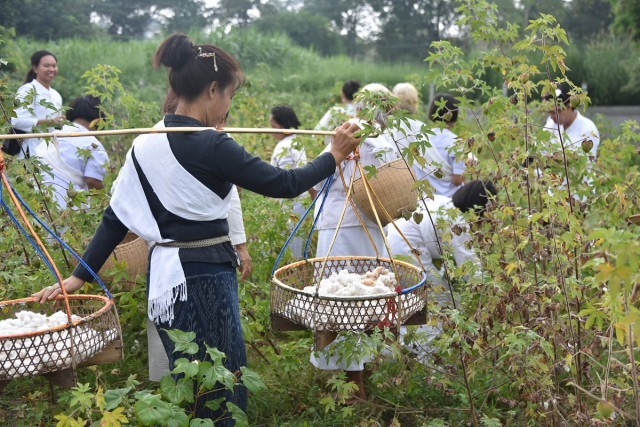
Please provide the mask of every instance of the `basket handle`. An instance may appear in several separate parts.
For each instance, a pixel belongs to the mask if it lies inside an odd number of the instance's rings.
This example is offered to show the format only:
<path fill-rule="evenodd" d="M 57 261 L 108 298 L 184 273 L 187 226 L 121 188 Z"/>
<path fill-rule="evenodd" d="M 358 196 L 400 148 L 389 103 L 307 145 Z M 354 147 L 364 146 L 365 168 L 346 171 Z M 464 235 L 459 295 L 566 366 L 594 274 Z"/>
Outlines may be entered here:
<path fill-rule="evenodd" d="M 6 188 L 10 198 L 16 207 L 22 220 L 35 240 L 36 244 L 30 238 L 29 241 L 34 247 L 38 247 L 42 250 L 37 252 L 41 255 L 44 255 L 43 259 L 48 260 L 48 267 L 53 270 L 55 276 L 59 283 L 64 299 L 65 309 L 67 316 L 69 325 L 72 325 L 72 316 L 67 294 L 66 289 L 62 286 L 63 280 L 53 260 L 49 254 L 46 248 L 33 229 L 22 209 L 11 186 L 8 181 L 5 171 L 4 157 L 0 151 L 0 177 L 2 181 L 2 185 Z M 14 222 L 26 236 L 26 231 L 22 228 L 16 218 L 11 213 L 10 216 Z M 10 211 L 9 206 L 2 200 L 2 207 L 9 213 Z"/>
<path fill-rule="evenodd" d="M 315 205 L 320 196 L 327 193 L 332 185 L 333 175 L 326 178 L 320 190 L 309 206 L 299 220 L 286 240 L 276 259 L 276 260 L 272 269 L 271 276 L 273 277 L 284 254 L 291 241 Z M 308 235 L 304 250 L 304 257 L 307 258 L 310 241 L 318 219 L 318 217 L 315 217 L 311 229 Z M 320 207 L 320 211 L 323 209 L 326 197 L 322 201 Z"/>
<path fill-rule="evenodd" d="M 4 157 L 0 151 L 0 175 L 2 182 L 0 186 L 0 203 L 13 222 L 41 257 L 60 285 L 62 294 L 65 301 L 65 307 L 70 325 L 72 322 L 71 313 L 66 290 L 62 285 L 63 281 L 58 269 L 43 243 L 33 229 L 20 205 L 22 205 L 35 220 L 57 241 L 83 264 L 91 273 L 105 292 L 109 299 L 113 299 L 113 297 L 96 273 L 91 270 L 71 248 L 38 217 L 12 186 L 9 182 L 5 170 L 5 166 Z M 3 187 L 6 189 L 22 220 L 30 232 L 28 233 L 13 214 L 8 206 L 1 197 Z"/>

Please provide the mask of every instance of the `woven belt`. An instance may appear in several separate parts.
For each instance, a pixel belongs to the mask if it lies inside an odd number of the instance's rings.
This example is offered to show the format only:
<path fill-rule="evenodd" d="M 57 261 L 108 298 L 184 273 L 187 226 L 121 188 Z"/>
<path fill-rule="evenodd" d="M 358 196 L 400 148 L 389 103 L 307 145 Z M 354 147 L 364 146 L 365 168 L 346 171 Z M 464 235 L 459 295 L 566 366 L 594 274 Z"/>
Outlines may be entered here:
<path fill-rule="evenodd" d="M 226 235 L 212 238 L 199 240 L 189 241 L 177 241 L 162 243 L 155 243 L 154 246 L 170 247 L 179 248 L 198 248 L 212 246 L 231 241 L 230 240 L 230 236 Z"/>

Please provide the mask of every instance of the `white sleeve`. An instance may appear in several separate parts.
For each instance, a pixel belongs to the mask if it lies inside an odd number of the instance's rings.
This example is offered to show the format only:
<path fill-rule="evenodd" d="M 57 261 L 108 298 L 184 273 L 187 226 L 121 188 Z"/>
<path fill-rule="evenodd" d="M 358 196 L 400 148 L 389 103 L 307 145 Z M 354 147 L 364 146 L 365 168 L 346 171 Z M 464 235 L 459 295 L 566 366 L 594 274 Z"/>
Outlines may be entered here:
<path fill-rule="evenodd" d="M 11 125 L 25 132 L 31 132 L 33 127 L 37 125 L 38 119 L 28 108 L 22 106 L 14 110 L 17 117 L 11 118 Z M 18 89 L 16 96 L 16 101 L 23 103 L 30 91 L 35 91 L 33 84 L 28 85 L 24 85 Z"/>
<path fill-rule="evenodd" d="M 315 128 L 317 130 L 334 130 L 329 128 L 332 121 L 333 117 L 333 107 L 332 107 L 325 113 L 318 123 Z"/>
<path fill-rule="evenodd" d="M 239 195 L 236 186 L 234 185 L 231 191 L 231 196 L 228 216 L 229 230 L 229 234 L 232 245 L 236 245 L 246 243 L 246 236 L 244 228 L 241 205 Z"/>

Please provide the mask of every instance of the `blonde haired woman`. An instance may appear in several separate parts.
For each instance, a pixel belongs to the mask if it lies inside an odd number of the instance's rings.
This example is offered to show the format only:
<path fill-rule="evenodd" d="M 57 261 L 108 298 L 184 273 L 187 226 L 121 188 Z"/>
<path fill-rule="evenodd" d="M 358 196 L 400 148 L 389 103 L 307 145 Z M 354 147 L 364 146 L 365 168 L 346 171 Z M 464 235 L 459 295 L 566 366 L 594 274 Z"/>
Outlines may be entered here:
<path fill-rule="evenodd" d="M 414 115 L 417 113 L 419 104 L 419 97 L 417 89 L 412 84 L 408 83 L 399 83 L 394 86 L 392 93 L 393 95 L 398 98 L 397 108 L 407 111 L 410 115 Z"/>

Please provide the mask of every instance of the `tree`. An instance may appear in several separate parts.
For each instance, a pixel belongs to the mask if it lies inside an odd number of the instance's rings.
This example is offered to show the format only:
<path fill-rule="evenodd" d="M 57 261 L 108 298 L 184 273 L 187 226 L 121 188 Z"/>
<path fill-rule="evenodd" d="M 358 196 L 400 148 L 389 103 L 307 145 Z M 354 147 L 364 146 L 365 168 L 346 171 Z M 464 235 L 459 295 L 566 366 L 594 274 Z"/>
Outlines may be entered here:
<path fill-rule="evenodd" d="M 255 8 L 260 4 L 260 0 L 220 0 L 219 5 L 219 12 L 222 22 L 232 23 L 240 27 L 244 27 L 248 25 L 252 19 L 249 13 L 249 11 Z"/>
<path fill-rule="evenodd" d="M 564 27 L 567 16 L 567 10 L 565 6 L 564 0 L 524 0 L 521 2 L 524 14 L 523 24 L 524 22 L 523 28 L 525 28 L 529 25 L 530 21 L 539 18 L 541 13 L 553 15 L 559 24 Z"/>
<path fill-rule="evenodd" d="M 54 2 L 47 0 L 3 0 L 0 4 L 0 25 L 9 28 L 14 28 L 17 37 L 26 36 L 41 40 L 47 40 L 74 37 L 86 37 L 96 33 L 98 29 L 91 21 L 91 0 L 58 0 Z"/>
<path fill-rule="evenodd" d="M 611 6 L 608 0 L 572 0 L 569 6 L 569 12 L 565 26 L 568 33 L 575 39 L 585 41 L 590 39 L 595 35 L 607 33 L 609 27 L 613 21 L 613 17 L 611 11 Z"/>
<path fill-rule="evenodd" d="M 266 32 L 285 32 L 293 42 L 303 47 L 312 48 L 321 55 L 336 55 L 344 52 L 344 47 L 339 35 L 330 28 L 330 23 L 326 18 L 303 11 L 297 12 L 284 11 L 263 16 L 256 20 L 254 24 L 259 31 Z"/>
<path fill-rule="evenodd" d="M 629 35 L 635 40 L 640 40 L 640 2 L 637 0 L 611 0 L 615 19 L 614 17 L 613 29 L 616 34 L 623 35 Z"/>
<path fill-rule="evenodd" d="M 142 37 L 154 21 L 159 21 L 165 23 L 170 31 L 180 30 L 184 31 L 193 27 L 203 27 L 207 24 L 210 10 L 205 7 L 204 0 L 183 0 L 178 4 L 172 0 L 95 0 L 94 10 L 106 24 L 108 33 L 116 38 L 137 38 Z"/>
<path fill-rule="evenodd" d="M 212 8 L 208 8 L 202 0 L 195 0 L 197 1 L 182 2 L 179 8 L 175 6 L 175 2 L 167 2 L 167 10 L 169 10 L 169 16 L 165 19 L 166 23 L 165 27 L 168 32 L 186 32 L 193 28 L 204 28 L 208 26 L 214 13 Z"/>
<path fill-rule="evenodd" d="M 162 5 L 158 7 L 155 2 L 147 0 L 96 0 L 95 7 L 95 11 L 106 24 L 108 33 L 114 37 L 126 39 L 131 38 L 139 38 L 143 36 L 153 21 L 153 15 L 163 9 Z"/>
<path fill-rule="evenodd" d="M 365 18 L 370 18 L 375 14 L 371 5 L 376 5 L 381 0 L 305 0 L 303 10 L 312 14 L 320 15 L 326 18 L 335 26 L 336 30 L 345 35 L 346 41 L 345 45 L 348 55 L 354 57 L 357 52 L 358 31 L 367 25 Z"/>
<path fill-rule="evenodd" d="M 403 58 L 422 59 L 426 57 L 431 42 L 442 39 L 446 29 L 451 27 L 456 18 L 455 5 L 453 0 L 387 0 L 376 5 L 376 8 L 386 16 L 382 24 L 382 28 L 376 43 L 378 54 L 381 58 L 388 60 Z"/>

